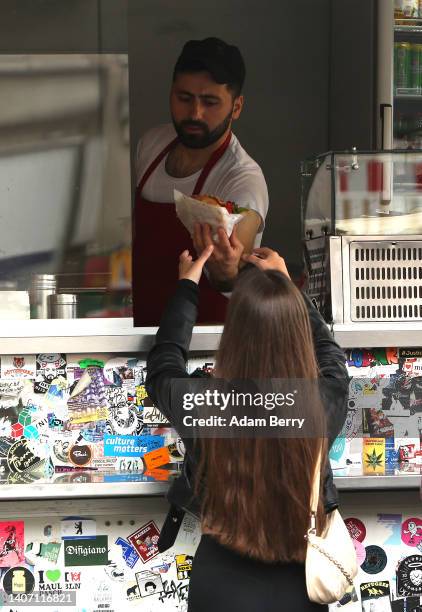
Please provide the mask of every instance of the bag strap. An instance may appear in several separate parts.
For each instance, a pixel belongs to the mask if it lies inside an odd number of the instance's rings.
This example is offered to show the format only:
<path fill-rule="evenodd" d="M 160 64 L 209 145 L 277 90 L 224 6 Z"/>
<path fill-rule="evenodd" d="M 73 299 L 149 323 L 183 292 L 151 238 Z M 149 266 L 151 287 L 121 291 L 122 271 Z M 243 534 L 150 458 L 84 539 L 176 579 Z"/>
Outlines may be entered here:
<path fill-rule="evenodd" d="M 311 492 L 310 507 L 310 527 L 307 534 L 316 534 L 316 518 L 319 500 L 320 488 L 320 474 L 321 470 L 322 454 L 321 450 L 320 450 L 317 461 L 315 467 Z"/>

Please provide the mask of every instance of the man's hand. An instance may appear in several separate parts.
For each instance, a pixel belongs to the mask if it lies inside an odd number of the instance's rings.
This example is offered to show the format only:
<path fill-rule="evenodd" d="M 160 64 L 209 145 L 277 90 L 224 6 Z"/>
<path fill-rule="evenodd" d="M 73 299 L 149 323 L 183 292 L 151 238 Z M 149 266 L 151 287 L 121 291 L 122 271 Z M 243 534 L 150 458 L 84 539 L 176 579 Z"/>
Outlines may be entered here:
<path fill-rule="evenodd" d="M 252 263 L 262 270 L 277 270 L 290 278 L 284 259 L 275 251 L 265 247 L 253 249 L 252 254 L 242 256 L 242 260 L 249 263 Z"/>
<path fill-rule="evenodd" d="M 191 256 L 188 250 L 183 251 L 179 258 L 179 280 L 188 279 L 198 284 L 203 271 L 203 267 L 213 251 L 213 245 L 206 247 L 196 261 L 193 261 Z"/>
<path fill-rule="evenodd" d="M 237 236 L 237 230 L 235 225 L 229 238 L 224 229 L 220 227 L 217 231 L 218 239 L 217 243 L 213 243 L 210 224 L 203 224 L 195 223 L 193 241 L 196 253 L 203 253 L 204 249 L 214 245 L 212 255 L 208 261 L 207 266 L 210 276 L 211 281 L 217 289 L 226 283 L 232 282 L 237 277 L 239 265 L 244 248 Z"/>

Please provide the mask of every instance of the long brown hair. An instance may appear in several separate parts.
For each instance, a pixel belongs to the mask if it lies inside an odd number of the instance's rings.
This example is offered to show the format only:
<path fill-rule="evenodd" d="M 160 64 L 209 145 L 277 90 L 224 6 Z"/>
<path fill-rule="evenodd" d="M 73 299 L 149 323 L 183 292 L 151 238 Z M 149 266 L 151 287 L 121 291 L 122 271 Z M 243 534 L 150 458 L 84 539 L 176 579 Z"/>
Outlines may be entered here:
<path fill-rule="evenodd" d="M 249 556 L 267 562 L 304 561 L 306 546 L 304 536 L 309 526 L 310 498 L 314 472 L 319 454 L 322 449 L 325 466 L 326 446 L 322 438 L 258 438 L 200 439 L 201 457 L 196 476 L 196 491 L 201 497 L 202 524 L 204 532 L 212 533 L 220 543 Z M 263 272 L 254 267 L 240 273 L 231 298 L 216 360 L 215 377 L 230 379 L 317 379 L 318 371 L 307 309 L 301 293 L 287 277 L 276 271 Z M 315 419 L 324 420 L 322 405 L 316 394 L 312 400 L 312 413 Z M 325 516 L 320 496 L 318 515 L 319 530 L 325 526 Z"/>

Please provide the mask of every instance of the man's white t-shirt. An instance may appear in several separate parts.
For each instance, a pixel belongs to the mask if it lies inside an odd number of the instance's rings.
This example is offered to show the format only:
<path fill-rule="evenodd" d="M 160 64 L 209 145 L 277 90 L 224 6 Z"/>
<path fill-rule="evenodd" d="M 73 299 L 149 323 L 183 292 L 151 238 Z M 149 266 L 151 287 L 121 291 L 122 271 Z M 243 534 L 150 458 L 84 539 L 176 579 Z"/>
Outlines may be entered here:
<path fill-rule="evenodd" d="M 226 151 L 210 172 L 201 191 L 202 194 L 214 195 L 226 201 L 233 201 L 239 206 L 254 210 L 261 216 L 261 223 L 255 241 L 255 247 L 260 246 L 268 207 L 268 191 L 261 168 L 245 151 L 233 133 L 230 143 Z M 176 178 L 169 175 L 165 170 L 165 157 L 148 179 L 142 191 L 143 197 L 149 201 L 166 203 L 173 202 L 173 190 L 176 189 L 187 195 L 191 195 L 202 170 L 183 178 Z M 137 147 L 136 170 L 138 184 L 149 166 L 163 150 L 177 135 L 172 124 L 165 124 L 149 130 L 140 140 Z"/>

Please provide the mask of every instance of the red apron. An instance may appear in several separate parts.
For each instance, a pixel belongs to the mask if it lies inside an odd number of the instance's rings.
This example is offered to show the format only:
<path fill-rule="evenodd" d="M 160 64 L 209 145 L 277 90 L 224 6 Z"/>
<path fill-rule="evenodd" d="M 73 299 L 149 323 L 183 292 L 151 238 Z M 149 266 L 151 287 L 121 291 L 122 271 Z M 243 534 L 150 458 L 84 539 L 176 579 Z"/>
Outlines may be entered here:
<path fill-rule="evenodd" d="M 176 138 L 162 151 L 146 170 L 136 190 L 133 229 L 133 282 L 133 310 L 135 326 L 154 326 L 158 325 L 165 306 L 175 290 L 178 278 L 178 266 L 179 256 L 187 248 L 195 259 L 196 255 L 189 233 L 177 217 L 174 203 L 151 202 L 141 196 L 145 183 L 163 159 L 176 144 L 178 139 Z M 200 290 L 199 309 L 197 323 L 221 324 L 224 320 L 228 301 L 222 294 L 212 288 L 204 273 L 199 284 Z M 230 142 L 231 132 L 225 141 L 212 155 L 200 174 L 192 195 L 199 194 L 210 172 L 225 152 Z"/>

